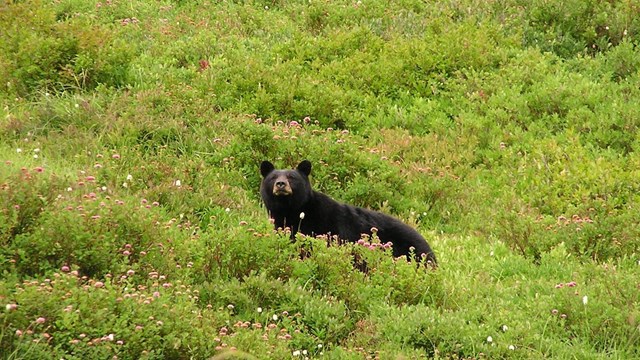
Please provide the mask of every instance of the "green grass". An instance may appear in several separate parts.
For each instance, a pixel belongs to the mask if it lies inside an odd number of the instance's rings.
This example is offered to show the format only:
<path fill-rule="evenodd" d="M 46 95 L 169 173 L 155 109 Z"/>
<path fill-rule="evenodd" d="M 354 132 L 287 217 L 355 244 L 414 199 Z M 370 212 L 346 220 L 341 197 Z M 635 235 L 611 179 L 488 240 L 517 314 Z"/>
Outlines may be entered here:
<path fill-rule="evenodd" d="M 8 359 L 49 359 L 326 358 L 331 359 L 638 358 L 640 347 L 640 206 L 640 106 L 639 2 L 583 1 L 253 1 L 231 2 L 191 1 L 62 1 L 3 2 L 0 9 L 0 182 L 0 305 L 0 357 Z M 391 213 L 416 227 L 431 243 L 441 266 L 432 272 L 358 245 L 327 247 L 323 240 L 302 238 L 291 244 L 286 234 L 273 232 L 259 198 L 259 162 L 270 159 L 279 167 L 292 167 L 304 158 L 313 162 L 313 186 L 341 201 Z M 368 262 L 368 274 L 353 269 L 354 254 Z"/>

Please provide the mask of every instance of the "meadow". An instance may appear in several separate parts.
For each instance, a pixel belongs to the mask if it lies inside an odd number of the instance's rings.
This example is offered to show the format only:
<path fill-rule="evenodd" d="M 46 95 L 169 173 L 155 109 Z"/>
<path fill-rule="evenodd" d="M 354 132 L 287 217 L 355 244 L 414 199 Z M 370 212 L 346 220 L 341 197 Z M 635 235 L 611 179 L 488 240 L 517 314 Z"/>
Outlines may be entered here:
<path fill-rule="evenodd" d="M 640 2 L 587 0 L 396 0 L 148 1 L 25 0 L 0 3 L 0 306 L 0 359 L 17 359 L 633 359 L 640 355 Z M 432 245 L 440 265 L 435 271 L 396 259 L 378 246 L 328 246 L 324 240 L 300 236 L 292 243 L 287 233 L 274 231 L 259 197 L 260 161 L 270 160 L 280 168 L 291 168 L 305 158 L 313 162 L 312 186 L 340 201 L 389 213 L 416 227 Z M 367 261 L 367 272 L 353 268 L 354 255 Z M 309 257 L 300 258 L 301 250 L 312 249 Z"/>

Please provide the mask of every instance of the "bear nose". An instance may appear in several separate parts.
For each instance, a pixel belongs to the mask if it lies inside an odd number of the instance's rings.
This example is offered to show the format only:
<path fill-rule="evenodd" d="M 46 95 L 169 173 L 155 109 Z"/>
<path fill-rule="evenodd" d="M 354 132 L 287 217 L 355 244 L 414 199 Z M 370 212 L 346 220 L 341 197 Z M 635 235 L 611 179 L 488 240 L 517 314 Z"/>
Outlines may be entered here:
<path fill-rule="evenodd" d="M 284 188 L 286 185 L 287 184 L 283 181 L 279 181 L 275 183 L 276 187 L 280 188 Z"/>

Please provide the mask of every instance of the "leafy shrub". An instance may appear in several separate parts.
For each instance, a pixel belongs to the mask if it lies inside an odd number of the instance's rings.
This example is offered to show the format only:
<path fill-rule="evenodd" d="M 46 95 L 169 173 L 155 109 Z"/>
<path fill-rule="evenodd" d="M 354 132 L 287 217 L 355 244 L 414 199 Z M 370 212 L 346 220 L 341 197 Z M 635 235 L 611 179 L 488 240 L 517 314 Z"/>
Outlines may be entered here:
<path fill-rule="evenodd" d="M 168 3 L 66 0 L 51 2 L 35 1 L 5 3 L 0 14 L 0 113 L 0 263 L 0 346 L 8 358 L 275 358 L 598 358 L 638 358 L 638 168 L 637 5 L 633 2 L 564 1 L 380 1 L 346 2 L 269 1 Z M 396 215 L 425 234 L 440 259 L 434 272 L 391 257 L 373 238 L 345 246 L 300 236 L 292 243 L 286 233 L 274 233 L 259 200 L 259 162 L 266 159 L 291 168 L 307 157 L 314 165 L 312 185 L 336 199 Z"/>
<path fill-rule="evenodd" d="M 9 66 L 4 72 L 2 84 L 20 96 L 34 96 L 38 91 L 59 92 L 77 89 L 92 89 L 101 84 L 119 87 L 127 83 L 127 68 L 131 58 L 131 50 L 127 44 L 111 37 L 107 29 L 92 24 L 85 18 L 66 17 L 60 21 L 51 7 L 41 6 L 37 4 L 19 3 L 7 5 L 0 20 L 4 28 L 13 30 L 8 37 L 3 37 L 0 47 L 3 51 L 3 63 Z"/>

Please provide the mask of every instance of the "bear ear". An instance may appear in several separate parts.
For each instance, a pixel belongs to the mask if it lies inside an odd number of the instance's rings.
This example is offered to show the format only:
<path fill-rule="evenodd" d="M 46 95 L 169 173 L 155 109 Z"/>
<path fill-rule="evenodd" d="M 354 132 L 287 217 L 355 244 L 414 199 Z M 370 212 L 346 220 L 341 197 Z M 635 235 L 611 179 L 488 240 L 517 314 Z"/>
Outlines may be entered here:
<path fill-rule="evenodd" d="M 265 177 L 275 169 L 274 165 L 271 162 L 267 161 L 263 161 L 261 164 L 260 168 L 261 174 L 264 178 Z"/>
<path fill-rule="evenodd" d="M 297 166 L 297 170 L 298 170 L 307 176 L 309 176 L 310 175 L 312 166 L 309 160 L 304 160 Z"/>

